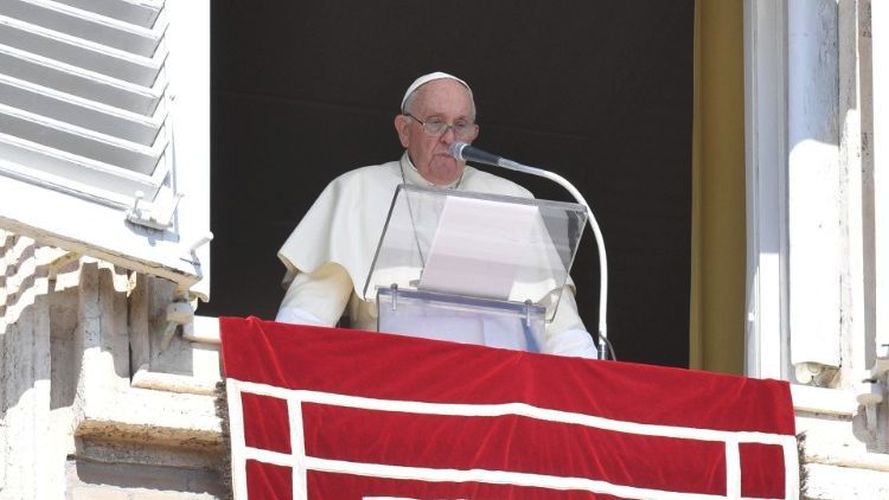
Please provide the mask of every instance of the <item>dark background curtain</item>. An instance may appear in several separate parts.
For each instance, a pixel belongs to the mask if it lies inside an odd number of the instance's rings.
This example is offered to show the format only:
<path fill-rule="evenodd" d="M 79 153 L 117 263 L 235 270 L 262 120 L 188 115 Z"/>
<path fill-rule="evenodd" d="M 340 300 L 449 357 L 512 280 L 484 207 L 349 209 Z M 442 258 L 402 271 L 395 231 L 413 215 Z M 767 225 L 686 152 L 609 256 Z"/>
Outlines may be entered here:
<path fill-rule="evenodd" d="M 273 317 L 283 292 L 280 282 L 284 270 L 275 253 L 327 182 L 354 167 L 394 160 L 402 153 L 392 123 L 405 88 L 419 75 L 439 69 L 467 79 L 475 92 L 481 134 L 475 145 L 527 164 L 548 168 L 572 180 L 585 195 L 600 220 L 608 251 L 610 280 L 608 316 L 609 334 L 621 360 L 688 366 L 691 199 L 691 153 L 694 1 L 688 0 L 435 2 L 382 0 L 373 2 L 314 1 L 214 2 L 212 17 L 212 226 L 216 237 L 212 244 L 211 302 L 200 307 L 199 314 Z M 598 320 L 598 262 L 592 231 L 587 231 L 573 269 L 581 312 L 589 331 L 595 332 Z M 529 187 L 538 198 L 572 200 L 557 185 L 518 174 L 494 172 Z"/>

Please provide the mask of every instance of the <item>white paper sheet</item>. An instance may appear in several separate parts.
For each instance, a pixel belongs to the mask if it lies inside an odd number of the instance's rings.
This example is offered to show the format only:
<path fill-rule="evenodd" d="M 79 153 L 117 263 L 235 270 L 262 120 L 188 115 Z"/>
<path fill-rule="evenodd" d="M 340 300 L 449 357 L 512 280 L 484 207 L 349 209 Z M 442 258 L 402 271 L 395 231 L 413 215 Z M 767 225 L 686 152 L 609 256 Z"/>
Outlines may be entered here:
<path fill-rule="evenodd" d="M 540 244 L 530 241 L 540 233 L 534 227 L 542 222 L 536 206 L 456 197 L 449 197 L 446 201 L 439 222 L 438 228 L 426 259 L 425 268 L 419 284 L 421 289 L 506 300 L 510 295 L 518 270 L 529 261 L 529 252 Z"/>

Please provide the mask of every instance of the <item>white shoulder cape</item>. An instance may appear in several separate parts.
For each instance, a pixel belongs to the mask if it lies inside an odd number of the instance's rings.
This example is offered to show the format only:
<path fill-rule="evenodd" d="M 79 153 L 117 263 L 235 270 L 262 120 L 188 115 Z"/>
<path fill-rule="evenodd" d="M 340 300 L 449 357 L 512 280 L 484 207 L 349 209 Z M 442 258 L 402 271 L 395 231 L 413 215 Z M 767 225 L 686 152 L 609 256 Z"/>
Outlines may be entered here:
<path fill-rule="evenodd" d="M 339 176 L 327 186 L 283 245 L 278 255 L 287 268 L 287 282 L 298 272 L 313 272 L 329 261 L 345 267 L 352 281 L 355 292 L 360 298 L 383 229 L 388 211 L 397 186 L 406 181 L 410 184 L 428 185 L 411 164 L 406 151 L 400 160 L 356 169 Z M 508 180 L 466 166 L 458 190 L 526 197 L 532 197 L 531 192 Z"/>

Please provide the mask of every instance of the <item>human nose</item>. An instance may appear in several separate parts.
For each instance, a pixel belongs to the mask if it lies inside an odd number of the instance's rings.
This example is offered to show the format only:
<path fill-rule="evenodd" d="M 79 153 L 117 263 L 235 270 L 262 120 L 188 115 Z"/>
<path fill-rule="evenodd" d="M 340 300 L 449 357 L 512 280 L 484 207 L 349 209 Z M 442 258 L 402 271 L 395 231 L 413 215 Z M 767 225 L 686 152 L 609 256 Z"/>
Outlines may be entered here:
<path fill-rule="evenodd" d="M 449 145 L 456 140 L 456 131 L 453 125 L 446 125 L 444 130 L 439 138 L 439 140 L 445 144 Z"/>

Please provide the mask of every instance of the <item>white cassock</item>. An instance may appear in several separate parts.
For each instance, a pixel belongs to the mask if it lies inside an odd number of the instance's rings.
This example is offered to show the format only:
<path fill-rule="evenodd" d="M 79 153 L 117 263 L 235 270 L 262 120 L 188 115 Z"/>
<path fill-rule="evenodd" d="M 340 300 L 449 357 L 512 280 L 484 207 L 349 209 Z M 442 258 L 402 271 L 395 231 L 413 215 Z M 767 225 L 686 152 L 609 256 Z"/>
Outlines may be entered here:
<path fill-rule="evenodd" d="M 362 299 L 362 292 L 395 190 L 402 183 L 431 186 L 412 166 L 406 151 L 400 160 L 356 169 L 339 176 L 328 185 L 280 249 L 278 255 L 287 268 L 286 282 L 290 283 L 276 318 L 280 322 L 334 326 L 347 308 L 353 329 L 376 330 L 377 312 L 375 303 Z M 554 320 L 547 325 L 545 335 L 540 350 L 545 353 L 596 358 L 596 347 L 579 317 L 572 287 L 565 286 Z M 520 185 L 466 165 L 462 178 L 453 187 L 459 190 L 532 198 L 532 194 Z"/>

